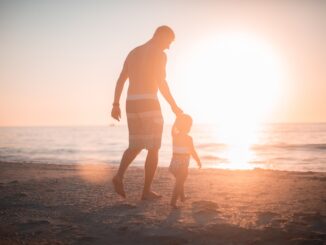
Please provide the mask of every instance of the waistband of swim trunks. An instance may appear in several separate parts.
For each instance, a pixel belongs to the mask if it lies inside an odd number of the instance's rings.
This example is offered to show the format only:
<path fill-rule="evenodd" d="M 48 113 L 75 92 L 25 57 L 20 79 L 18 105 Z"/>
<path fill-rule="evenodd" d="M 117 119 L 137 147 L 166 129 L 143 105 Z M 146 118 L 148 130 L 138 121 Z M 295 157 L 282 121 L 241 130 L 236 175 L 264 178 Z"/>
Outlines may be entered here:
<path fill-rule="evenodd" d="M 189 151 L 188 147 L 177 146 L 173 145 L 173 153 L 180 154 L 188 154 L 189 152 Z"/>
<path fill-rule="evenodd" d="M 173 151 L 173 157 L 179 158 L 180 157 L 184 158 L 185 157 L 190 157 L 190 154 L 188 153 L 174 153 Z"/>
<path fill-rule="evenodd" d="M 127 95 L 127 101 L 140 100 L 149 99 L 158 100 L 157 95 L 155 94 L 132 94 L 130 95 L 131 94 Z"/>

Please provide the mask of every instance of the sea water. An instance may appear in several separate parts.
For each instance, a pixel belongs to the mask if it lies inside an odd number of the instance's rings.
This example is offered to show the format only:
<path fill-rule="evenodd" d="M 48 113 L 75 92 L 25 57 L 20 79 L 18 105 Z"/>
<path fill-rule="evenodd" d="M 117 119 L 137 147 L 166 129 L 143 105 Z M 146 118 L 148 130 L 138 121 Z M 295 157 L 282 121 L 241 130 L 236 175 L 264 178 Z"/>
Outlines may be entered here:
<path fill-rule="evenodd" d="M 295 171 L 319 171 L 326 172 L 326 124 L 265 124 L 252 133 L 255 139 L 251 141 L 241 134 L 233 134 L 231 141 L 224 137 L 229 132 L 224 132 L 218 126 L 207 124 L 194 125 L 191 132 L 198 154 L 202 161 L 203 167 L 210 168 L 243 169 L 259 168 Z M 56 164 L 77 164 L 81 163 L 94 164 L 100 163 L 109 164 L 119 164 L 123 151 L 128 147 L 128 129 L 126 125 L 118 125 L 114 126 L 72 127 L 0 127 L 0 162 L 14 162 Z M 168 166 L 172 152 L 171 125 L 164 126 L 162 145 L 159 158 L 159 166 Z M 135 159 L 133 165 L 143 165 L 146 158 L 146 149 Z M 195 161 L 191 160 L 191 167 L 195 167 Z"/>

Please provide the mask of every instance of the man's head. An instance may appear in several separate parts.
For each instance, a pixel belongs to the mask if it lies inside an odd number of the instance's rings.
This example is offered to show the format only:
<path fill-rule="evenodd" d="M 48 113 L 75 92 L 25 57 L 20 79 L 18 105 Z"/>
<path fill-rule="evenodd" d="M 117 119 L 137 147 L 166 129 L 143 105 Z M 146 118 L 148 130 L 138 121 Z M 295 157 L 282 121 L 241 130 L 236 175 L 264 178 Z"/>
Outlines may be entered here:
<path fill-rule="evenodd" d="M 153 40 L 162 50 L 169 49 L 170 44 L 174 41 L 175 35 L 173 31 L 170 27 L 166 26 L 161 26 L 157 28 L 153 36 Z"/>

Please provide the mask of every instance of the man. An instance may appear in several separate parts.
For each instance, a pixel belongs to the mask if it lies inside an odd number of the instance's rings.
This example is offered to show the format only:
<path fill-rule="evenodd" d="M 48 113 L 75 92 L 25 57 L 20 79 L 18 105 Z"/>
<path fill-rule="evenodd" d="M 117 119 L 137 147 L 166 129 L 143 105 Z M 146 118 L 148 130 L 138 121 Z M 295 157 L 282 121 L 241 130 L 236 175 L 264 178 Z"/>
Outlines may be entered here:
<path fill-rule="evenodd" d="M 146 43 L 132 50 L 128 55 L 124 63 L 123 68 L 116 84 L 113 106 L 111 116 L 115 119 L 119 121 L 121 117 L 121 111 L 119 106 L 119 102 L 125 81 L 129 78 L 129 85 L 127 94 L 126 109 L 129 134 L 129 146 L 122 156 L 118 172 L 114 177 L 112 181 L 116 192 L 123 197 L 126 197 L 123 185 L 123 180 L 124 174 L 128 167 L 142 149 L 147 149 L 148 151 L 145 163 L 145 178 L 144 187 L 142 195 L 143 200 L 153 199 L 161 197 L 151 190 L 151 185 L 158 163 L 158 154 L 161 144 L 161 140 L 163 128 L 163 119 L 157 95 L 158 89 L 170 105 L 172 110 L 176 115 L 183 112 L 177 105 L 170 92 L 169 87 L 165 79 L 166 77 L 165 68 L 167 59 L 164 50 L 169 48 L 170 44 L 174 41 L 174 32 L 167 26 L 159 26 L 156 30 L 152 38 Z"/>

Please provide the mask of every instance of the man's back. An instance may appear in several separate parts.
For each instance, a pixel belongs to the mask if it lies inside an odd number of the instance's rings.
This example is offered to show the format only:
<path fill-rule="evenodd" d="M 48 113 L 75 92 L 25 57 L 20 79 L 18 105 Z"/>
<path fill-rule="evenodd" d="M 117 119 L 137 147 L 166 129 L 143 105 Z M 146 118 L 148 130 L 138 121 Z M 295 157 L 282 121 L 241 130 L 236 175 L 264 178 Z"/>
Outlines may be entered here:
<path fill-rule="evenodd" d="M 129 82 L 128 95 L 137 94 L 156 94 L 158 90 L 158 84 L 162 79 L 165 80 L 165 69 L 166 57 L 164 52 L 157 50 L 154 46 L 149 43 L 143 45 L 136 48 L 130 52 L 126 60 L 125 64 L 128 74 L 129 78 Z"/>

